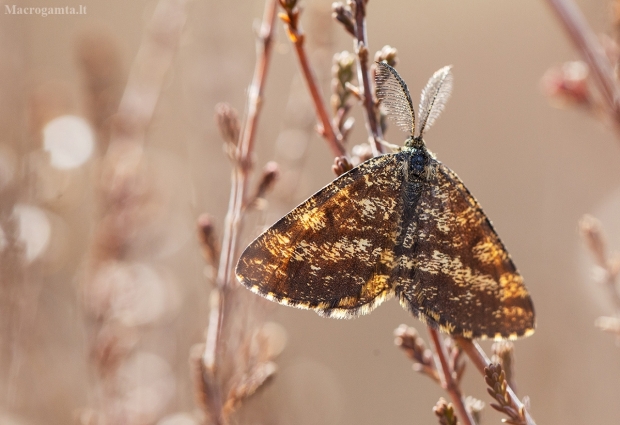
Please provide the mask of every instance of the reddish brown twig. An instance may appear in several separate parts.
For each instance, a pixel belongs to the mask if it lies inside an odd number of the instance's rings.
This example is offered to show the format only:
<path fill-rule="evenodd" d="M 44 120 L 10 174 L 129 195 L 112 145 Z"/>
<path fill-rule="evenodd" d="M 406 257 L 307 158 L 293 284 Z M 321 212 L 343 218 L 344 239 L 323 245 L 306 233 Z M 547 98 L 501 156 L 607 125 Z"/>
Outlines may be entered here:
<path fill-rule="evenodd" d="M 376 104 L 373 97 L 373 93 L 370 80 L 368 62 L 369 55 L 366 28 L 366 4 L 367 0 L 355 0 L 355 51 L 358 57 L 358 79 L 362 84 L 362 90 L 364 108 L 366 121 L 366 125 L 370 138 L 374 156 L 376 156 L 384 151 L 383 146 L 379 141 L 383 139 L 382 131 L 377 119 Z"/>
<path fill-rule="evenodd" d="M 318 132 L 324 137 L 333 153 L 335 157 L 342 156 L 346 156 L 346 151 L 342 142 L 342 136 L 333 125 L 328 112 L 314 73 L 312 69 L 304 46 L 305 36 L 299 24 L 300 10 L 296 5 L 296 0 L 279 0 L 281 5 L 286 12 L 279 15 L 285 25 L 289 39 L 294 45 L 304 79 L 305 80 L 312 98 L 316 113 L 321 125 Z"/>
<path fill-rule="evenodd" d="M 472 340 L 460 337 L 456 337 L 455 340 L 458 344 L 468 356 L 472 362 L 483 376 L 486 376 L 486 371 L 485 370 L 491 363 L 485 353 L 476 342 L 472 341 Z M 518 398 L 512 389 L 507 385 L 506 394 L 510 402 L 518 412 L 523 411 L 524 420 L 527 425 L 535 425 L 535 422 L 523 404 Z"/>
<path fill-rule="evenodd" d="M 224 405 L 224 396 L 215 376 L 220 344 L 222 324 L 226 306 L 226 294 L 234 283 L 233 267 L 237 257 L 237 248 L 242 222 L 247 193 L 248 178 L 253 169 L 252 157 L 257 126 L 261 108 L 263 91 L 271 54 L 275 20 L 277 9 L 275 0 L 267 0 L 262 25 L 259 31 L 257 42 L 257 60 L 252 83 L 249 90 L 247 115 L 242 136 L 233 154 L 232 184 L 220 258 L 214 291 L 212 295 L 212 304 L 203 358 L 205 369 L 205 382 L 211 395 L 215 400 L 210 407 L 216 410 L 210 412 L 213 420 L 218 424 L 226 423 L 223 413 Z"/>
<path fill-rule="evenodd" d="M 458 416 L 463 423 L 469 425 L 475 425 L 475 421 L 465 406 L 465 402 L 458 384 L 455 379 L 455 372 L 450 366 L 448 359 L 449 358 L 444 343 L 441 339 L 437 330 L 429 326 L 428 331 L 433 343 L 437 355 L 440 361 L 440 365 L 443 373 L 440 375 L 442 388 L 448 392 L 458 412 Z"/>
<path fill-rule="evenodd" d="M 612 65 L 606 56 L 604 50 L 597 37 L 587 23 L 581 12 L 572 0 L 546 0 L 557 16 L 567 32 L 571 40 L 580 52 L 592 72 L 594 82 L 603 96 L 604 102 L 609 111 L 609 115 L 618 131 L 620 127 L 620 89 L 615 78 Z"/>

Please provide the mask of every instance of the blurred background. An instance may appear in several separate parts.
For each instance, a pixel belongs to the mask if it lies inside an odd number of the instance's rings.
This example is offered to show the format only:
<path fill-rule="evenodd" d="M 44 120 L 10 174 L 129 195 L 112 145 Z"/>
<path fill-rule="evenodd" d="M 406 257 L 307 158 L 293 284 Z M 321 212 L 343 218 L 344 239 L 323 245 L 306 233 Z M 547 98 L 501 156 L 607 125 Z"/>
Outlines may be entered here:
<path fill-rule="evenodd" d="M 228 102 L 243 114 L 255 60 L 255 24 L 263 14 L 264 0 L 240 2 L 193 0 L 186 3 L 187 19 L 152 120 L 146 130 L 129 198 L 116 199 L 128 221 L 110 224 L 102 210 L 115 179 L 105 175 L 101 159 L 110 139 L 109 117 L 117 106 L 146 27 L 156 7 L 156 1 L 85 0 L 54 5 L 48 0 L 0 2 L 0 423 L 15 425 L 96 423 L 106 399 L 128 424 L 189 425 L 199 423 L 188 359 L 191 346 L 204 341 L 214 269 L 205 265 L 195 228 L 198 215 L 209 212 L 216 234 L 222 235 L 229 194 L 231 168 L 213 115 L 218 102 Z M 578 233 L 578 220 L 587 212 L 601 219 L 611 249 L 620 249 L 620 145 L 616 134 L 581 108 L 554 109 L 541 89 L 541 79 L 548 69 L 578 57 L 544 1 L 496 2 L 491 1 L 377 0 L 369 1 L 367 27 L 371 54 L 388 44 L 398 49 L 398 69 L 416 100 L 427 79 L 442 66 L 452 63 L 456 86 L 446 110 L 426 137 L 429 148 L 461 177 L 486 210 L 524 277 L 535 303 L 539 327 L 533 337 L 515 342 L 518 395 L 531 397 L 531 413 L 538 423 L 614 423 L 620 414 L 620 350 L 613 335 L 595 329 L 595 318 L 614 312 L 606 292 L 593 275 L 593 262 Z M 277 359 L 278 371 L 272 381 L 244 403 L 233 421 L 248 424 L 379 424 L 437 423 L 431 408 L 444 392 L 426 377 L 412 372 L 411 363 L 394 344 L 393 330 L 403 322 L 424 331 L 424 327 L 392 300 L 364 318 L 342 321 L 324 319 L 311 312 L 265 303 L 260 313 L 283 351 Z M 256 169 L 277 160 L 281 176 L 260 211 L 249 215 L 241 241 L 243 247 L 260 231 L 331 180 L 333 155 L 314 130 L 316 119 L 291 46 L 279 21 L 256 143 Z M 352 39 L 331 17 L 331 0 L 304 0 L 302 22 L 313 67 L 329 100 L 332 55 L 352 48 Z M 594 30 L 613 34 L 611 1 L 578 1 Z M 86 6 L 85 15 L 35 16 L 7 14 L 5 7 Z M 463 388 L 466 393 L 490 402 L 482 377 L 469 365 Z M 347 147 L 366 142 L 367 136 L 359 106 L 351 114 L 357 119 Z M 392 127 L 385 136 L 389 142 L 401 145 L 404 135 Z M 498 423 L 501 417 L 487 406 L 481 423 Z M 106 388 L 111 373 L 123 387 Z M 106 226 L 114 226 L 116 239 L 105 238 Z"/>

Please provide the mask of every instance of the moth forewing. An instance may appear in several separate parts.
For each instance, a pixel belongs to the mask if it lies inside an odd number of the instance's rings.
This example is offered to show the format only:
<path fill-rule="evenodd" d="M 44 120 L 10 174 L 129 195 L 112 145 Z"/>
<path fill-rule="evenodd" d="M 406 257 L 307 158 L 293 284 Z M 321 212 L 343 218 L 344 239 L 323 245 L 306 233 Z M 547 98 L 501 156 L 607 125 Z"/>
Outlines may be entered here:
<path fill-rule="evenodd" d="M 451 70 L 452 66 L 445 66 L 434 73 L 423 90 L 421 96 L 419 110 L 419 123 L 417 136 L 422 136 L 434 123 L 444 109 L 445 105 L 451 94 L 453 85 L 453 76 Z"/>

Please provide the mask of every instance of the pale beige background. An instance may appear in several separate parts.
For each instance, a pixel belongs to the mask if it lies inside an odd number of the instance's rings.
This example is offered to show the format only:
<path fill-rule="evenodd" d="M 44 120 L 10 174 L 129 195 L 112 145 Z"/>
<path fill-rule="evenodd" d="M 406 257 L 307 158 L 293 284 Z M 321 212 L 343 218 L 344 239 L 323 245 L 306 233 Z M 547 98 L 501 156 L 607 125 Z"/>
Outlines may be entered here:
<path fill-rule="evenodd" d="M 577 232 L 577 220 L 588 211 L 602 216 L 609 231 L 619 231 L 620 144 L 611 132 L 582 112 L 552 109 L 538 87 L 546 68 L 577 57 L 543 0 L 512 1 L 468 0 L 372 0 L 368 6 L 368 29 L 371 52 L 389 44 L 399 49 L 399 70 L 415 97 L 433 71 L 447 64 L 454 65 L 455 89 L 446 111 L 426 137 L 429 148 L 460 175 L 491 217 L 527 282 L 538 312 L 537 334 L 516 344 L 519 394 L 531 396 L 532 414 L 539 424 L 615 423 L 620 413 L 620 351 L 612 337 L 593 328 L 595 318 L 611 311 L 602 292 L 590 279 L 589 262 Z M 192 230 L 194 217 L 205 210 L 214 215 L 221 229 L 228 198 L 229 169 L 212 116 L 216 102 L 228 101 L 242 111 L 254 61 L 253 21 L 262 15 L 263 1 L 194 0 L 189 4 L 190 14 L 179 53 L 161 101 L 147 144 L 169 159 L 161 177 L 175 188 L 166 199 L 176 221 L 169 221 L 172 232 L 182 235 L 179 249 L 162 261 L 177 282 L 183 309 L 156 332 L 146 332 L 144 345 L 170 358 L 177 378 L 176 392 L 165 412 L 190 411 L 194 405 L 187 369 L 188 346 L 201 340 L 207 321 L 207 287 L 202 278 L 203 265 Z M 426 378 L 413 372 L 409 361 L 393 345 L 392 330 L 402 322 L 423 328 L 392 300 L 369 316 L 351 321 L 326 320 L 313 313 L 276 306 L 271 318 L 285 326 L 289 344 L 278 362 L 281 370 L 271 387 L 249 403 L 246 424 L 436 424 L 431 408 L 443 392 Z M 76 409 L 89 403 L 83 328 L 76 295 L 76 277 L 86 243 L 90 214 L 86 195 L 70 207 L 49 207 L 64 222 L 67 250 L 63 264 L 55 270 L 32 271 L 32 284 L 40 287 L 29 338 L 24 339 L 18 375 L 9 383 L 7 365 L 3 365 L 1 407 L 24 418 L 28 424 L 70 424 Z M 80 94 L 81 81 L 74 59 L 74 41 L 83 30 L 97 26 L 112 30 L 122 44 L 126 69 L 136 52 L 143 26 L 155 6 L 153 1 L 81 1 L 88 9 L 87 16 L 8 16 L 0 9 L 2 134 L 19 134 L 26 125 L 18 123 L 33 88 L 50 79 L 65 83 L 77 111 L 83 110 Z M 307 129 L 312 116 L 298 76 L 296 60 L 279 24 L 278 39 L 266 88 L 264 110 L 258 135 L 258 165 L 305 148 L 303 139 L 277 139 L 284 130 Z M 324 46 L 311 55 L 327 97 L 332 53 L 352 47 L 349 37 L 329 19 L 330 0 L 305 0 L 305 26 L 310 44 Z M 332 179 L 330 151 L 317 135 L 307 145 L 298 187 L 288 199 L 274 198 L 265 217 L 269 223 Z M 599 31 L 609 30 L 609 1 L 579 1 L 591 24 Z M 465 391 L 489 402 L 481 377 L 469 367 Z M 353 144 L 366 138 L 359 112 Z M 484 423 L 499 423 L 499 416 L 486 409 Z M 23 6 L 56 5 L 48 1 L 15 2 Z M 401 143 L 402 135 L 394 130 L 387 135 L 390 142 Z M 256 230 L 249 225 L 246 243 Z M 22 152 L 39 149 L 34 142 Z M 11 358 L 5 345 L 3 363 Z M 19 195 L 32 200 L 32 190 Z"/>

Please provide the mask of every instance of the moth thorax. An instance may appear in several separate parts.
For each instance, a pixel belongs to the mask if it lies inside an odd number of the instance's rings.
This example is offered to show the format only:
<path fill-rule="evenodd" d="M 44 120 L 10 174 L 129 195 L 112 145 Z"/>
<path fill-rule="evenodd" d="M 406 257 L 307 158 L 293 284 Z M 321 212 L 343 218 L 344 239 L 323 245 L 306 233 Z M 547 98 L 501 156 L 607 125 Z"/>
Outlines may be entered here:
<path fill-rule="evenodd" d="M 413 149 L 409 157 L 407 166 L 409 173 L 420 179 L 425 179 L 427 175 L 427 168 L 429 165 L 430 158 L 428 154 L 425 149 Z"/>

